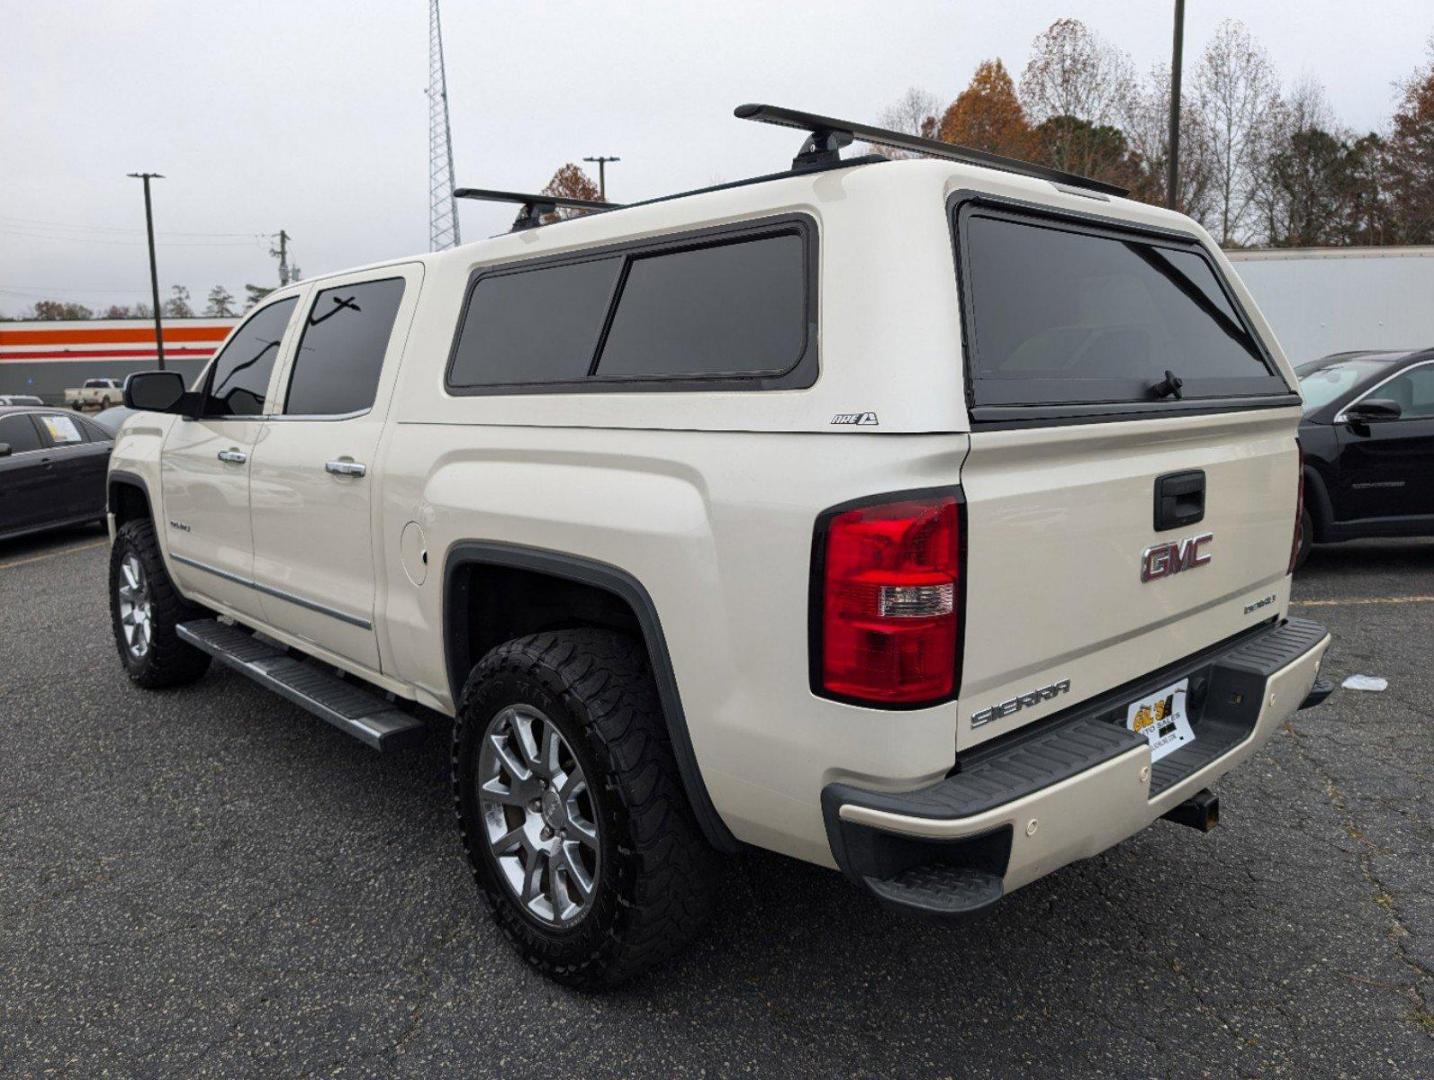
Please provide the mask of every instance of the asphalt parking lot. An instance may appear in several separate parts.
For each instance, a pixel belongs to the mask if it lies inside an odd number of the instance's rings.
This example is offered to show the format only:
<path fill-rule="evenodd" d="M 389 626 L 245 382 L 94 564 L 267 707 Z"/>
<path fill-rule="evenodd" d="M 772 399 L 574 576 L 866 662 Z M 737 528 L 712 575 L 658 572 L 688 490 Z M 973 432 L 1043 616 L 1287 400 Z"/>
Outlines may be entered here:
<path fill-rule="evenodd" d="M 1434 1076 L 1434 662 L 1434 542 L 1382 541 L 1318 549 L 1296 582 L 1297 612 L 1324 622 L 1336 635 L 1326 670 L 1388 677 L 1387 693 L 1338 692 L 1323 708 L 1302 713 L 1256 758 L 1220 784 L 1223 824 L 1208 837 L 1164 822 L 1110 851 L 1013 894 L 982 920 L 948 927 L 888 916 L 830 872 L 754 852 L 734 864 L 719 921 L 691 956 L 633 988 L 605 996 L 572 994 L 529 973 L 491 926 L 466 869 L 448 805 L 445 730 L 417 751 L 382 757 L 221 668 L 186 690 L 147 695 L 124 680 L 108 631 L 104 534 L 91 528 L 0 546 L 0 1075 L 937 1076 Z"/>

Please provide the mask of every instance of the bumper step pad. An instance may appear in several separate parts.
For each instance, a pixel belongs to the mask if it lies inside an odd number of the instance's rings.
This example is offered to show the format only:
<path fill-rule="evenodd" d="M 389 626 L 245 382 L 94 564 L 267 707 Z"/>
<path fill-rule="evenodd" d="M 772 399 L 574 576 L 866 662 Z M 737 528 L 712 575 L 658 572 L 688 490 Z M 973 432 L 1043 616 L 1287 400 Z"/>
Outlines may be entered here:
<path fill-rule="evenodd" d="M 427 728 L 423 721 L 394 707 L 379 694 L 342 678 L 317 661 L 301 659 L 263 641 L 246 630 L 208 618 L 178 625 L 177 634 L 184 640 L 376 750 L 384 751 L 410 745 L 424 738 Z"/>
<path fill-rule="evenodd" d="M 890 879 L 865 878 L 867 886 L 880 901 L 904 911 L 936 915 L 959 915 L 972 914 L 993 904 L 1003 896 L 1002 878 L 998 875 L 978 868 L 940 863 L 929 863 L 908 868 Z"/>

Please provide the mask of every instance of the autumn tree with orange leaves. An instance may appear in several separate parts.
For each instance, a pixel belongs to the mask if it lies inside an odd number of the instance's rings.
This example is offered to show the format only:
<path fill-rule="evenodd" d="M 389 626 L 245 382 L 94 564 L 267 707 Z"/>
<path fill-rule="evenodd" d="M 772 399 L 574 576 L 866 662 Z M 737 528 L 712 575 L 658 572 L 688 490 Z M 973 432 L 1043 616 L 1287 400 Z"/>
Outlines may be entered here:
<path fill-rule="evenodd" d="M 541 191 L 540 194 L 595 201 L 602 200 L 598 185 L 576 164 L 570 162 L 561 166 Z M 543 220 L 548 223 L 573 217 L 588 212 L 581 210 L 560 207 L 555 213 L 544 216 Z"/>
<path fill-rule="evenodd" d="M 1033 150 L 1032 133 L 1013 81 L 1000 59 L 982 61 L 969 84 L 950 105 L 941 117 L 937 137 L 943 141 L 1016 158 L 1028 158 Z"/>

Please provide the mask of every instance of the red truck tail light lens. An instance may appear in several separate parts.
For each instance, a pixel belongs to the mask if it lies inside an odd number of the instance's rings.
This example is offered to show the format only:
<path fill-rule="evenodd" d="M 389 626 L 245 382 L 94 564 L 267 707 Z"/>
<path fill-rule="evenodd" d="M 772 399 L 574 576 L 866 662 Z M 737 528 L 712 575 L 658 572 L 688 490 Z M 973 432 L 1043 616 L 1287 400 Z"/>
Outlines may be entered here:
<path fill-rule="evenodd" d="M 955 690 L 960 590 L 960 517 L 957 496 L 947 493 L 869 504 L 831 514 L 820 524 L 815 554 L 818 561 L 820 607 L 814 620 L 814 689 L 829 696 L 882 705 L 906 705 L 937 701 Z"/>

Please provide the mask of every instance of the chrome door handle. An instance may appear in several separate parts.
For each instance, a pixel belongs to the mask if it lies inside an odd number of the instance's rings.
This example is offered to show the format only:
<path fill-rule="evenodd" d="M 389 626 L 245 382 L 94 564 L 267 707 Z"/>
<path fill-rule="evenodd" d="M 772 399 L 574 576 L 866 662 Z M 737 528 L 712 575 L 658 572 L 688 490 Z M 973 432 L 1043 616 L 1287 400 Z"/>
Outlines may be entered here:
<path fill-rule="evenodd" d="M 235 448 L 219 451 L 217 455 L 218 459 L 227 463 L 242 464 L 247 461 L 247 454 Z"/>
<path fill-rule="evenodd" d="M 366 475 L 366 466 L 350 459 L 342 458 L 335 460 L 328 461 L 325 466 L 327 472 L 339 476 L 362 477 Z"/>

